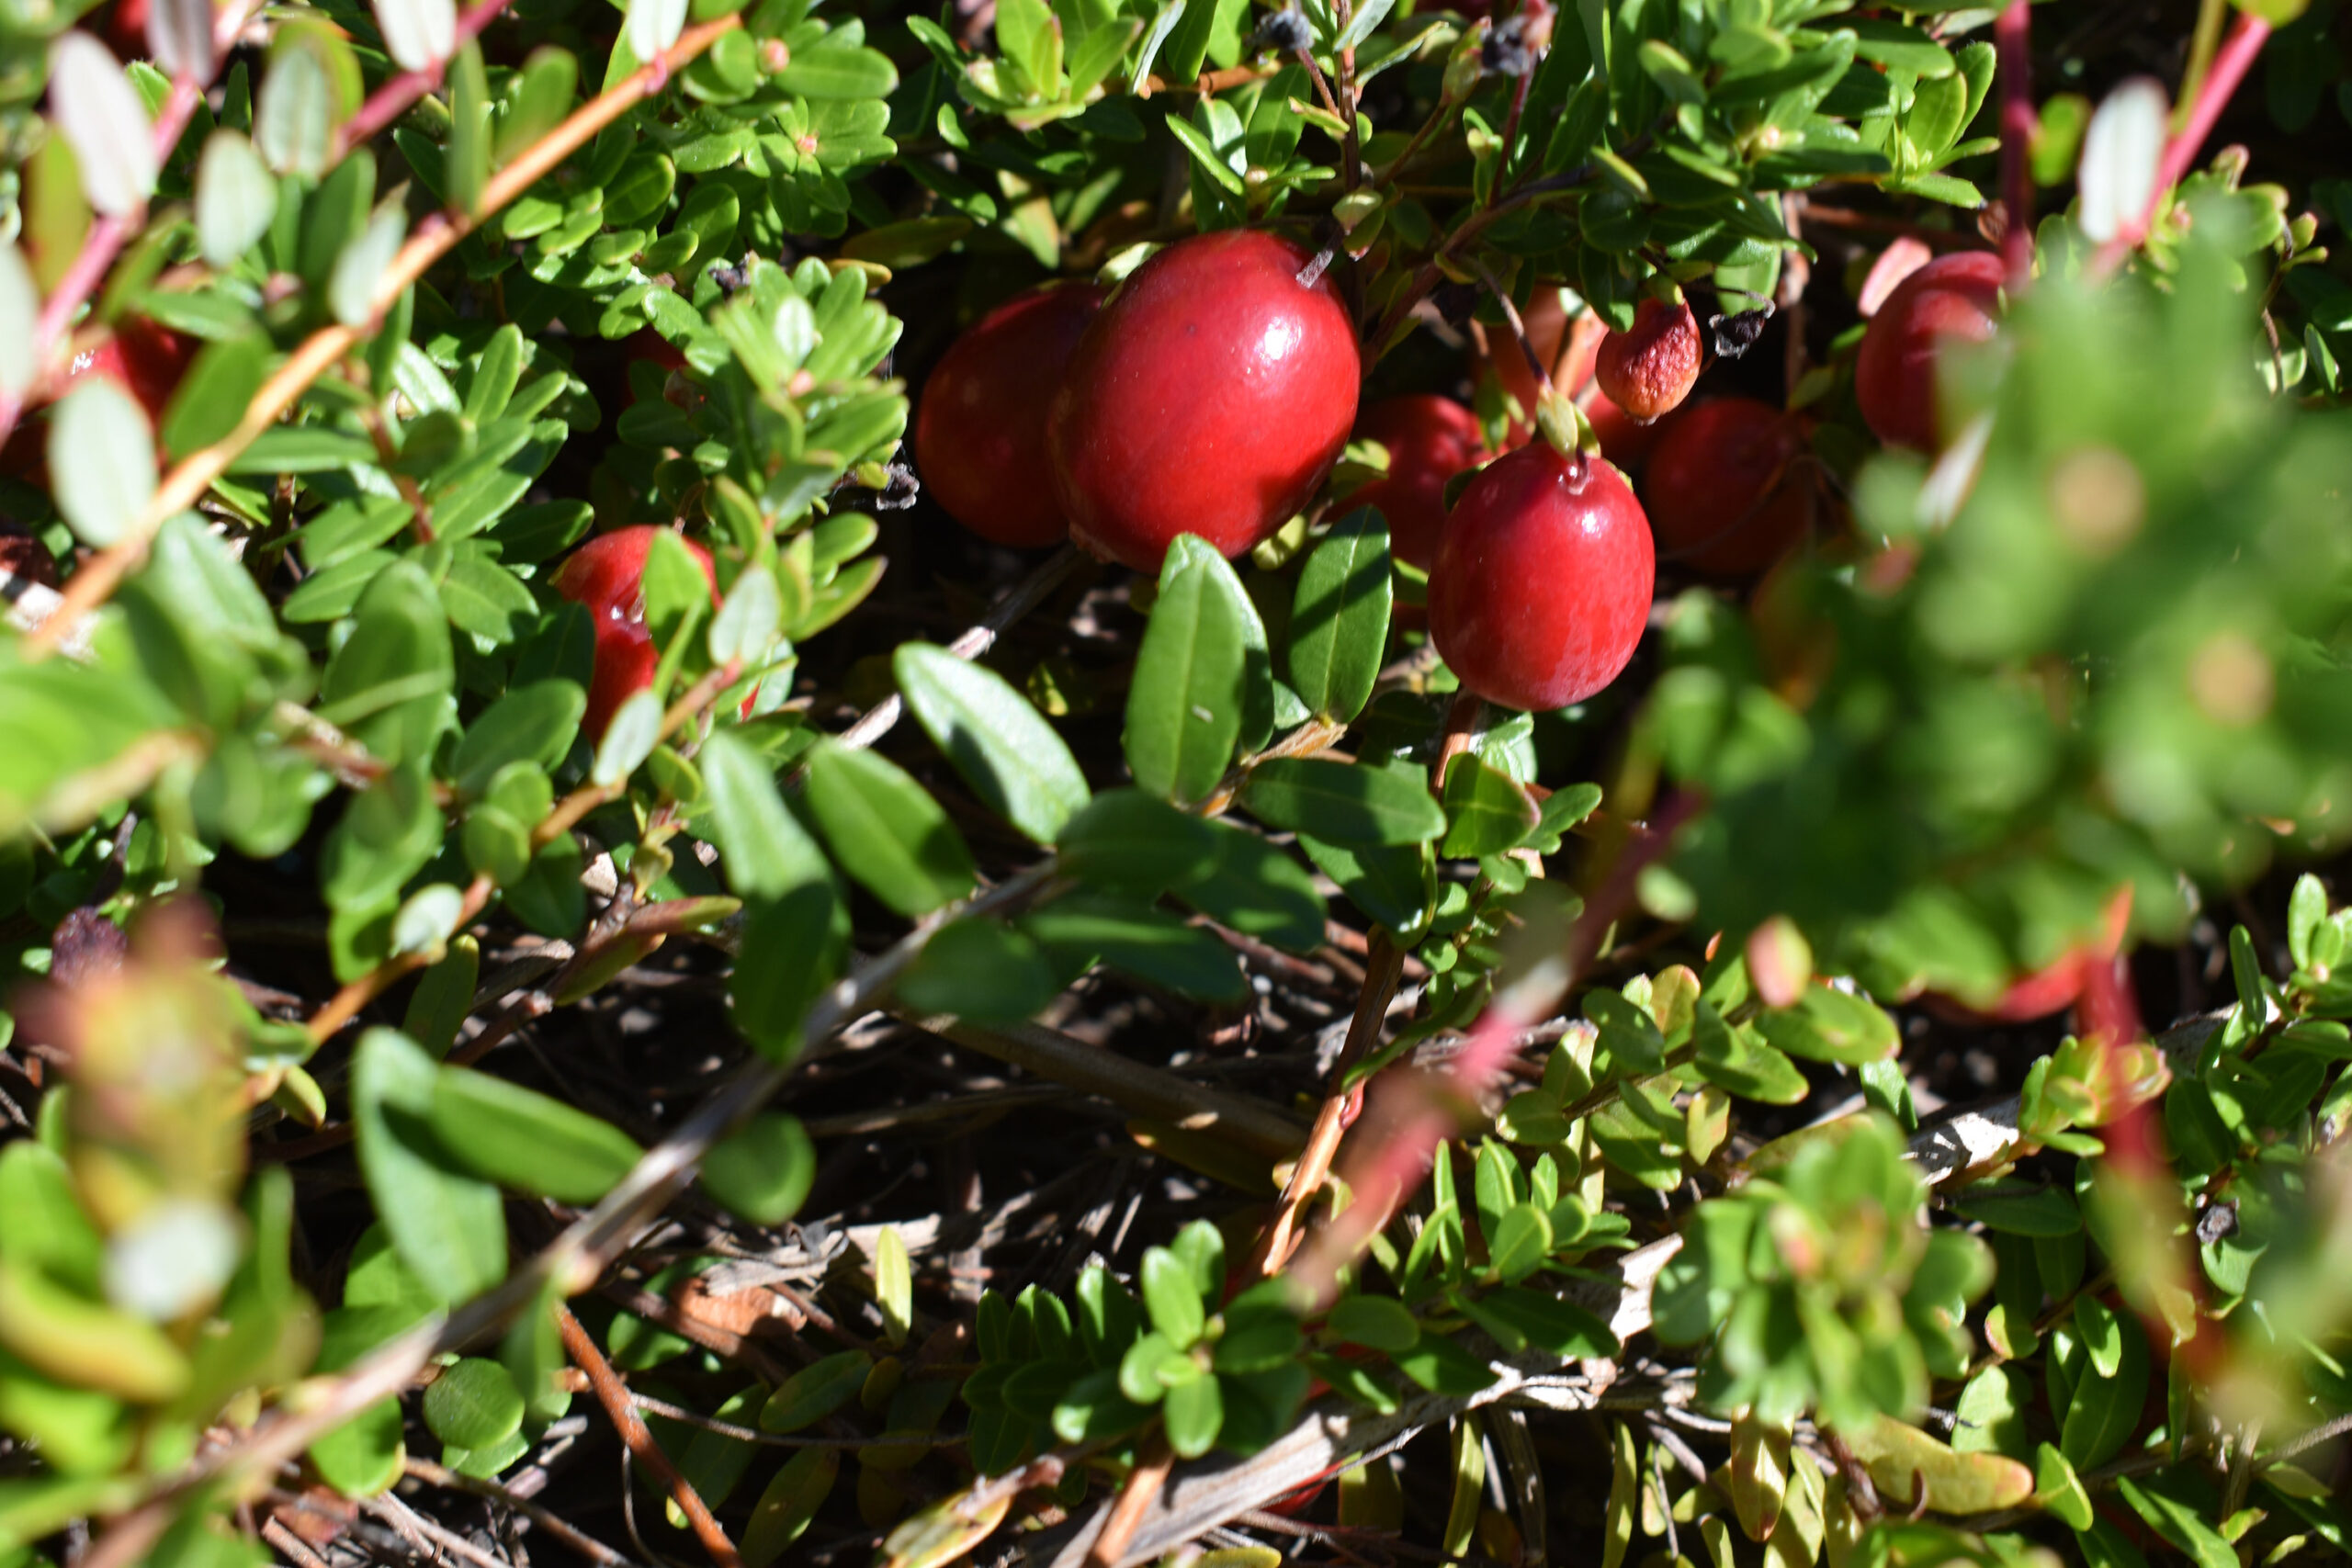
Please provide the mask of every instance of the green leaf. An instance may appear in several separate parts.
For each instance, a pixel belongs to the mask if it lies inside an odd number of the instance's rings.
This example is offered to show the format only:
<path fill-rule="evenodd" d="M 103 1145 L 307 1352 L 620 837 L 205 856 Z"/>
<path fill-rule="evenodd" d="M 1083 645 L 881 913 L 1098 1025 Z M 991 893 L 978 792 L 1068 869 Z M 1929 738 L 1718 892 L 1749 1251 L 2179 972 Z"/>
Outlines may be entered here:
<path fill-rule="evenodd" d="M 827 1499 L 839 1474 L 841 1450 L 830 1449 L 805 1449 L 794 1453 L 763 1490 L 740 1539 L 739 1553 L 746 1568 L 768 1568 L 803 1534 Z"/>
<path fill-rule="evenodd" d="M 112 52 L 89 33 L 65 30 L 51 39 L 49 51 L 50 111 L 54 126 L 73 149 L 85 192 L 93 209 L 109 216 L 130 220 L 142 212 L 158 179 L 158 158 L 147 107 Z"/>
<path fill-rule="evenodd" d="M 160 434 L 169 454 L 176 460 L 227 436 L 236 426 L 252 397 L 259 390 L 269 370 L 270 345 L 265 337 L 243 334 L 207 344 L 189 368 L 165 411 Z"/>
<path fill-rule="evenodd" d="M 576 683 L 552 679 L 528 682 L 510 689 L 478 717 L 458 742 L 451 761 L 451 778 L 461 794 L 479 796 L 502 769 L 515 761 L 528 761 L 547 770 L 558 766 L 569 750 L 585 710 L 585 694 Z"/>
<path fill-rule="evenodd" d="M 1392 1353 L 1408 1350 L 1419 1340 L 1419 1325 L 1408 1309 L 1391 1298 L 1359 1295 L 1344 1296 L 1327 1315 L 1324 1333 L 1332 1339 Z"/>
<path fill-rule="evenodd" d="M 768 1400 L 760 1414 L 759 1427 L 778 1435 L 799 1431 L 825 1418 L 854 1398 L 874 1366 L 873 1357 L 863 1350 L 846 1350 L 824 1357 L 786 1379 Z"/>
<path fill-rule="evenodd" d="M 1035 841 L 1051 846 L 1066 822 L 1090 797 L 1084 777 L 1063 740 L 1018 691 L 998 675 L 933 645 L 911 641 L 898 648 L 892 664 L 908 709 L 981 800 Z"/>
<path fill-rule="evenodd" d="M 1384 768 L 1311 758 L 1274 758 L 1253 768 L 1240 793 L 1240 804 L 1267 826 L 1312 835 L 1319 840 L 1355 849 L 1424 844 L 1440 837 L 1446 829 L 1445 811 L 1430 794 L 1419 773 L 1408 764 Z"/>
<path fill-rule="evenodd" d="M 1966 1190 L 1947 1200 L 1950 1209 L 1996 1232 L 2039 1237 L 2060 1237 L 2075 1235 L 2083 1228 L 2082 1218 L 2071 1193 L 2061 1187 L 2022 1187 L 2015 1182 L 1984 1183 Z"/>
<path fill-rule="evenodd" d="M 2127 1478 L 2119 1478 L 2116 1488 L 2137 1514 L 2166 1540 L 2182 1551 L 2199 1568 L 2228 1568 L 2240 1561 L 2230 1541 L 2206 1521 L 2199 1508 L 2170 1495 L 2153 1482 L 2144 1485 Z"/>
<path fill-rule="evenodd" d="M 1310 554 L 1300 574 L 1291 623 L 1287 663 L 1292 688 L 1317 716 L 1342 723 L 1352 721 L 1371 697 L 1385 649 L 1392 607 L 1393 586 L 1388 528 L 1376 508 L 1363 507 L 1350 513 Z"/>
<path fill-rule="evenodd" d="M 1039 97 L 1049 102 L 1060 98 L 1063 86 L 1061 24 L 1044 0 L 999 0 L 994 25 L 999 50 L 1016 66 Z"/>
<path fill-rule="evenodd" d="M 785 806 L 768 764 L 752 746 L 733 731 L 721 729 L 709 736 L 696 760 L 703 777 L 706 811 L 696 825 L 720 852 L 721 866 L 730 886 L 749 899 L 773 900 L 807 887 L 831 885 L 831 870 L 822 852 Z"/>
<path fill-rule="evenodd" d="M 773 1060 L 789 1061 L 802 1046 L 804 1023 L 809 1009 L 839 973 L 849 935 L 846 913 L 829 876 L 805 884 L 773 901 L 748 903 L 740 950 L 729 982 L 732 1020 L 739 1032 Z"/>
<path fill-rule="evenodd" d="M 324 1481 L 347 1497 L 377 1496 L 388 1491 L 402 1473 L 405 1459 L 402 1408 L 398 1397 L 387 1397 L 372 1404 L 312 1443 L 308 1453 Z"/>
<path fill-rule="evenodd" d="M 503 1206 L 498 1188 L 452 1166 L 429 1127 L 440 1069 L 415 1043 L 392 1030 L 376 1028 L 364 1033 L 352 1061 L 351 1097 L 358 1163 L 370 1197 L 400 1258 L 436 1302 L 450 1305 L 483 1292 L 505 1278 L 507 1260 Z"/>
<path fill-rule="evenodd" d="M 1063 873 L 1112 890 L 1152 897 L 1171 888 L 1187 888 L 1209 875 L 1217 866 L 1221 842 L 1217 831 L 1203 818 L 1176 809 L 1156 796 L 1136 789 L 1115 789 L 1097 795 L 1066 825 L 1060 837 L 1058 864 Z"/>
<path fill-rule="evenodd" d="M 1867 998 L 1824 985 L 1809 986 L 1796 1007 L 1764 1011 L 1756 1021 L 1756 1027 L 1769 1043 L 1791 1055 L 1854 1066 L 1892 1058 L 1900 1045 L 1894 1021 Z"/>
<path fill-rule="evenodd" d="M 1308 953 L 1321 946 L 1326 939 L 1326 906 L 1311 874 L 1290 854 L 1246 828 L 1215 820 L 1207 823 L 1217 849 L 1214 873 L 1181 889 L 1182 899 L 1224 926 L 1292 953 Z"/>
<path fill-rule="evenodd" d="M 1579 1305 L 1538 1290 L 1509 1287 L 1487 1292 L 1477 1299 L 1481 1309 L 1489 1316 L 1510 1325 L 1533 1348 L 1564 1359 L 1615 1357 L 1620 1348 L 1617 1339 L 1600 1317 Z"/>
<path fill-rule="evenodd" d="M 640 1145 L 610 1124 L 552 1098 L 490 1075 L 458 1067 L 443 1067 L 433 1087 L 428 1119 L 434 1136 L 449 1156 L 473 1173 L 505 1188 L 570 1203 L 585 1204 L 602 1198 L 643 1156 Z"/>
<path fill-rule="evenodd" d="M 401 560 L 378 570 L 356 604 L 354 632 L 329 661 L 321 689 L 320 716 L 347 731 L 379 759 L 392 764 L 428 754 L 451 718 L 454 662 L 449 628 L 429 576 L 413 561 Z"/>
<path fill-rule="evenodd" d="M 525 1401 L 508 1370 L 497 1361 L 468 1356 L 445 1368 L 426 1390 L 422 1402 L 425 1426 L 444 1443 L 457 1449 L 483 1450 L 503 1442 L 519 1430 L 526 1413 Z"/>
<path fill-rule="evenodd" d="M 978 876 L 971 854 L 943 808 L 911 776 L 882 757 L 824 739 L 810 752 L 803 795 L 812 817 L 842 869 L 897 913 L 910 918 L 925 914 L 970 893 Z"/>
<path fill-rule="evenodd" d="M 1094 959 L 1135 977 L 1206 1002 L 1239 1002 L 1249 995 L 1248 982 L 1232 950 L 1213 934 L 1148 905 L 1125 903 L 1108 897 L 1076 896 L 1064 898 L 1025 917 L 1022 927 L 1049 952 L 1073 962 Z"/>
<path fill-rule="evenodd" d="M 1450 821 L 1440 852 L 1447 858 L 1475 859 L 1512 850 L 1527 840 L 1539 825 L 1540 813 L 1526 787 L 1466 750 L 1454 758 L 1445 773 L 1442 807 Z"/>
<path fill-rule="evenodd" d="M 1035 942 L 1023 933 L 983 918 L 954 921 L 935 932 L 894 986 L 894 993 L 902 1004 L 926 1015 L 951 1015 L 983 1022 L 1003 1022 L 1027 1019 L 1049 1004 L 1060 988 L 1055 970 Z"/>
<path fill-rule="evenodd" d="M 1202 1293 L 1187 1262 L 1167 1248 L 1155 1247 L 1145 1251 L 1140 1276 L 1143 1301 L 1155 1330 L 1179 1350 L 1188 1348 L 1201 1337 L 1206 1320 Z"/>
<path fill-rule="evenodd" d="M 1412 1381 L 1430 1393 L 1456 1396 L 1478 1392 L 1492 1383 L 1496 1376 L 1487 1363 L 1446 1337 L 1424 1331 L 1412 1349 L 1395 1355 L 1396 1365 Z"/>
<path fill-rule="evenodd" d="M 1435 862 L 1425 847 L 1354 848 L 1328 841 L 1302 831 L 1297 841 L 1307 856 L 1361 911 L 1398 937 L 1409 941 L 1417 937 L 1436 910 Z"/>
<path fill-rule="evenodd" d="M 140 402 L 112 377 L 93 375 L 80 378 L 51 412 L 47 440 L 48 466 L 58 510 L 83 543 L 102 548 L 120 541 L 141 519 L 155 494 L 157 480 L 153 433 Z"/>
<path fill-rule="evenodd" d="M 1552 1245 L 1551 1228 L 1545 1213 L 1532 1203 L 1521 1202 L 1507 1210 L 1488 1239 L 1490 1266 L 1500 1279 L 1514 1282 L 1528 1276 L 1545 1260 Z"/>
<path fill-rule="evenodd" d="M 798 1120 L 787 1114 L 766 1111 L 716 1143 L 701 1161 L 701 1180 L 704 1190 L 729 1212 L 753 1224 L 767 1226 L 780 1225 L 797 1211 L 815 1178 L 817 1156 L 813 1144 Z"/>
<path fill-rule="evenodd" d="M 248 140 L 232 130 L 216 130 L 207 140 L 197 166 L 195 209 L 199 251 L 207 265 L 220 272 L 231 268 L 267 231 L 277 213 L 277 200 L 275 179 Z"/>
<path fill-rule="evenodd" d="M 1212 1448 L 1223 1425 L 1225 1413 L 1219 1378 L 1204 1376 L 1169 1390 L 1163 1403 L 1163 1423 L 1170 1446 L 1180 1458 L 1195 1460 Z"/>
<path fill-rule="evenodd" d="M 1172 544 L 1164 562 L 1156 601 L 1138 652 L 1127 705 L 1123 742 L 1129 764 L 1140 787 L 1182 806 L 1206 799 L 1221 781 L 1242 730 L 1246 658 L 1242 640 L 1247 598 L 1227 562 L 1198 537 L 1185 534 Z"/>
<path fill-rule="evenodd" d="M 1544 855 L 1557 852 L 1563 835 L 1590 816 L 1600 805 L 1603 793 L 1598 784 L 1579 784 L 1555 790 L 1543 802 L 1536 825 L 1523 841 Z"/>
<path fill-rule="evenodd" d="M 2078 1300 L 2074 1322 L 2091 1360 L 2109 1362 L 2111 1371 L 2089 1365 L 2075 1378 L 2061 1430 L 2060 1451 L 2077 1472 L 2091 1470 L 2120 1454 L 2139 1425 L 2150 1374 L 2150 1356 L 2138 1323 L 2085 1296 Z"/>

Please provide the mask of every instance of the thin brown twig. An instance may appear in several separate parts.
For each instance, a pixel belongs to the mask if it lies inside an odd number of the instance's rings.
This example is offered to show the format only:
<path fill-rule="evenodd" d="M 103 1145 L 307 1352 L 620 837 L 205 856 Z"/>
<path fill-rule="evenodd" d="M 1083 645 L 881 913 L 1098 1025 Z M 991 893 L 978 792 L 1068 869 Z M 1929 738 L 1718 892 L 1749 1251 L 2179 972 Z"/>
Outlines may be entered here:
<path fill-rule="evenodd" d="M 1124 1557 L 1127 1546 L 1164 1485 L 1173 1463 L 1173 1455 L 1164 1436 L 1155 1436 L 1129 1474 L 1086 1556 L 1086 1568 L 1114 1568 Z"/>
<path fill-rule="evenodd" d="M 601 1568 L 638 1568 L 635 1561 L 577 1529 L 556 1513 L 492 1480 L 462 1474 L 411 1454 L 404 1461 L 406 1473 L 424 1483 L 448 1490 L 462 1491 L 522 1514 L 560 1542 Z"/>
<path fill-rule="evenodd" d="M 1365 981 L 1342 1048 L 1332 1068 L 1331 1086 L 1282 1193 L 1275 1213 L 1262 1232 L 1251 1260 L 1252 1271 L 1261 1279 L 1274 1277 L 1287 1262 L 1299 1239 L 1301 1217 L 1326 1182 L 1347 1124 L 1349 1107 L 1360 1103 L 1361 1087 L 1348 1084 L 1349 1074 L 1376 1042 L 1401 977 L 1404 954 L 1385 931 L 1376 931 L 1371 943 Z"/>
<path fill-rule="evenodd" d="M 329 1568 L 325 1562 L 273 1513 L 263 1524 L 261 1533 L 266 1542 L 283 1554 L 299 1568 Z"/>
<path fill-rule="evenodd" d="M 741 1568 L 741 1558 L 735 1547 L 693 1486 L 660 1448 L 639 1415 L 627 1385 L 568 1308 L 559 1303 L 554 1309 L 558 1326 L 568 1354 L 588 1374 L 598 1399 L 633 1456 L 673 1496 L 706 1551 L 721 1568 Z"/>

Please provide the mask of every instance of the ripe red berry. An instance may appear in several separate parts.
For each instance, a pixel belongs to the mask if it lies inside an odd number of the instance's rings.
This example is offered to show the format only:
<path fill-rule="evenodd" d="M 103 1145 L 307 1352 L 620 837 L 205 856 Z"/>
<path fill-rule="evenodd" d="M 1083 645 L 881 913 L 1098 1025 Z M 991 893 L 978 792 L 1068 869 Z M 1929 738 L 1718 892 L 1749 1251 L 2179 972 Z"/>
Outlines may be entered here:
<path fill-rule="evenodd" d="M 1450 479 L 1486 457 L 1483 435 L 1475 414 L 1449 399 L 1428 394 L 1386 399 L 1367 410 L 1357 424 L 1356 437 L 1379 441 L 1388 451 L 1387 475 L 1348 496 L 1346 508 L 1369 505 L 1379 508 L 1387 521 L 1393 555 L 1426 571 L 1433 558 L 1445 518 L 1443 491 Z"/>
<path fill-rule="evenodd" d="M 1055 490 L 1046 446 L 1046 415 L 1083 333 L 1101 305 L 1103 291 L 1091 284 L 1073 284 L 1030 292 L 996 309 L 958 338 L 930 373 L 917 410 L 914 443 L 916 467 L 928 491 L 951 515 L 975 533 L 1000 545 L 1024 548 L 1056 543 L 1068 533 L 1068 521 Z"/>
<path fill-rule="evenodd" d="M 1738 578 L 1760 573 L 1807 535 L 1815 521 L 1817 493 L 1808 465 L 1805 435 L 1794 418 L 1756 399 L 1730 398 L 1704 401 L 1682 412 L 1661 440 L 1645 474 L 1643 494 L 1662 557 L 1713 577 Z"/>
<path fill-rule="evenodd" d="M 1429 615 L 1434 644 L 1464 687 L 1494 703 L 1532 711 L 1555 709 L 1587 698 L 1608 685 L 1629 663 L 1647 621 L 1654 581 L 1654 549 L 1641 508 L 1617 469 L 1599 458 L 1564 457 L 1548 444 L 1535 443 L 1498 459 L 1468 483 L 1448 520 L 1430 574 Z"/>
<path fill-rule="evenodd" d="M 1681 404 L 1702 368 L 1702 346 L 1699 325 L 1686 302 L 1669 304 L 1654 299 L 1642 300 L 1630 333 L 1610 332 L 1600 344 L 1594 369 L 1601 391 L 1623 412 L 1641 421 L 1654 420 Z"/>
<path fill-rule="evenodd" d="M 153 423 L 158 424 L 200 345 L 192 340 L 143 318 L 119 321 L 108 334 L 76 351 L 67 369 L 63 391 L 86 376 L 110 377 L 136 398 Z"/>
<path fill-rule="evenodd" d="M 559 594 L 589 609 L 594 626 L 594 663 L 582 731 L 593 739 L 601 738 L 622 702 L 652 683 L 660 655 L 646 626 L 642 582 L 647 558 L 658 527 L 634 525 L 590 539 L 564 561 L 550 581 Z M 715 573 L 710 555 L 700 544 L 683 541 L 712 582 L 713 599 L 717 603 Z"/>
<path fill-rule="evenodd" d="M 1982 342 L 1994 334 L 2004 273 L 2001 259 L 1990 252 L 1962 252 L 1941 256 L 1913 272 L 1884 299 L 1864 335 L 1856 366 L 1856 397 L 1866 423 L 1883 442 L 1930 451 L 1939 446 L 1940 429 L 1937 401 L 1937 363 L 1941 346 L 1947 341 Z"/>
<path fill-rule="evenodd" d="M 1048 417 L 1047 447 L 1073 539 L 1095 553 L 1148 572 L 1157 570 L 1170 542 L 1182 533 L 1196 534 L 1230 558 L 1272 535 L 1307 502 L 1340 454 L 1355 418 L 1362 366 L 1352 322 L 1328 274 L 1306 285 L 1298 281 L 1310 253 L 1261 231 L 1235 230 L 1200 235 L 1171 245 L 1138 267 L 1087 329 Z"/>

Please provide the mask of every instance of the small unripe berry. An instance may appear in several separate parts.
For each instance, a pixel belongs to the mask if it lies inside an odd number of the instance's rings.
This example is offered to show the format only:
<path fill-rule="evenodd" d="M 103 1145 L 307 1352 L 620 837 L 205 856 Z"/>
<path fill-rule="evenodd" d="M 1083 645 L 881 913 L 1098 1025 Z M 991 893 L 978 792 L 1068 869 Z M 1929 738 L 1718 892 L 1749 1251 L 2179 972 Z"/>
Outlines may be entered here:
<path fill-rule="evenodd" d="M 1056 493 L 1045 440 L 1047 413 L 1085 329 L 1100 307 L 1102 292 L 1091 284 L 1074 284 L 1027 293 L 990 311 L 953 344 L 926 380 L 916 415 L 913 444 L 917 468 L 930 492 L 955 519 L 985 538 L 1007 547 L 1030 547 L 1057 543 L 1068 532 L 1068 520 Z"/>
<path fill-rule="evenodd" d="M 2000 257 L 1989 252 L 1962 252 L 1941 256 L 1909 274 L 1886 298 L 1865 333 L 1856 364 L 1855 396 L 1867 423 L 1887 444 L 1933 451 L 1939 444 L 1941 432 L 1938 404 L 1938 359 L 1946 342 L 1983 342 L 1994 334 L 2004 271 Z"/>
<path fill-rule="evenodd" d="M 1155 573 L 1175 536 L 1193 533 L 1230 558 L 1275 533 L 1311 499 L 1342 450 L 1355 418 L 1362 367 L 1353 322 L 1328 272 L 1302 284 L 1310 254 L 1289 241 L 1258 231 L 1227 230 L 1188 238 L 1156 254 L 1133 274 L 1086 330 L 1047 420 L 1047 449 L 1073 539 L 1099 556 Z"/>
<path fill-rule="evenodd" d="M 1661 556 L 1713 577 L 1743 578 L 1758 574 L 1805 536 L 1814 524 L 1817 502 L 1804 431 L 1791 416 L 1756 399 L 1730 398 L 1702 401 L 1680 414 L 1660 441 L 1644 477 L 1644 495 Z"/>
<path fill-rule="evenodd" d="M 1638 309 L 1633 328 L 1625 333 L 1610 332 L 1600 342 L 1594 370 L 1602 392 L 1629 415 L 1644 421 L 1655 419 L 1681 404 L 1702 368 L 1702 344 L 1698 322 L 1687 303 L 1644 299 Z"/>
<path fill-rule="evenodd" d="M 1500 457 L 1468 482 L 1449 518 L 1430 574 L 1429 613 L 1431 639 L 1465 690 L 1500 705 L 1535 712 L 1582 701 L 1605 688 L 1629 663 L 1647 622 L 1656 570 L 1649 529 L 1634 494 L 1615 468 L 1601 459 L 1567 456 L 1537 442 Z"/>

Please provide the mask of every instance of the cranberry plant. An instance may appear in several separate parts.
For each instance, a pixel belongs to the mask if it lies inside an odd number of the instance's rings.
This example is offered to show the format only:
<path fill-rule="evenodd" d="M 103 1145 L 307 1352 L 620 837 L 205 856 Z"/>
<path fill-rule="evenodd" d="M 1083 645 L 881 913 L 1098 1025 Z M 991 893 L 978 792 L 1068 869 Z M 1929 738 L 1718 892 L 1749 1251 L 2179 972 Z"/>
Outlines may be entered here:
<path fill-rule="evenodd" d="M 2161 85 L 2085 5 L 1850 9 L 1839 0 L 1468 4 L 1013 0 L 922 13 L 873 1 L 106 1 L 0 13 L 0 1564 L 353 1561 L 418 1540 L 471 1561 L 843 1558 L 934 1568 L 975 1553 L 1117 1565 L 1283 1540 L 1503 1561 L 2267 1562 L 2346 1545 L 2338 1441 L 2352 1426 L 2341 1138 L 2352 1117 L 2352 917 L 2331 898 L 2352 810 L 2352 439 L 2336 407 L 2352 287 L 2320 242 L 2352 203 L 2292 142 L 2345 96 L 2326 6 L 2211 4 L 2164 20 Z"/>

